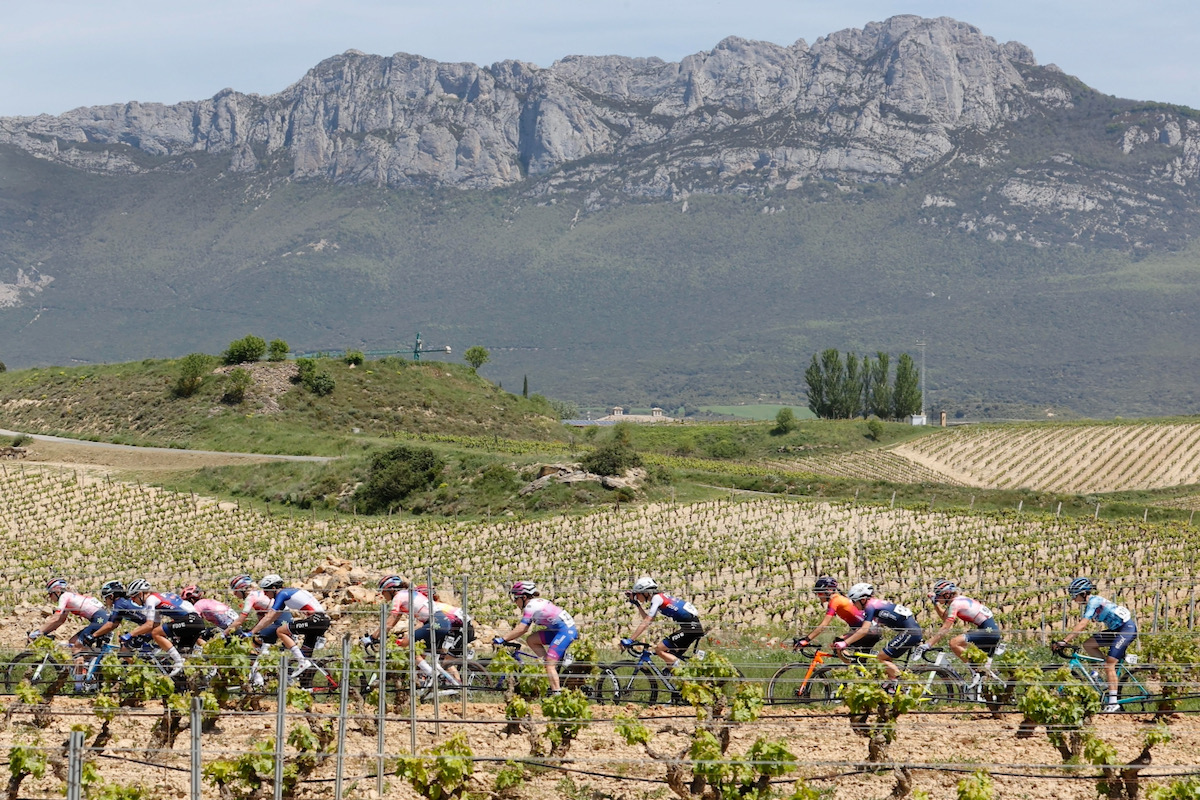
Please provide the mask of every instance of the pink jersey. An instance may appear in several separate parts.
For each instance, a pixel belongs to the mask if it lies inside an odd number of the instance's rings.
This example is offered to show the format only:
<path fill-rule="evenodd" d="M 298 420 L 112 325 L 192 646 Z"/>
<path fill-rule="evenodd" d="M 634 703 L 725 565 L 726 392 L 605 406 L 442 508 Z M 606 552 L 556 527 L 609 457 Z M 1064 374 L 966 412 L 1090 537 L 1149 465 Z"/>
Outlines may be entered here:
<path fill-rule="evenodd" d="M 428 622 L 430 614 L 430 600 L 423 594 L 419 592 L 413 592 L 413 599 L 414 619 L 421 622 Z M 397 615 L 409 613 L 409 590 L 403 589 L 396 592 L 392 602 L 391 613 Z"/>
<path fill-rule="evenodd" d="M 260 590 L 254 590 L 247 593 L 243 606 L 242 613 L 248 615 L 253 612 L 258 612 L 260 617 L 267 612 L 271 610 L 272 605 L 272 601 L 265 593 Z"/>
<path fill-rule="evenodd" d="M 233 609 L 221 602 L 211 599 L 203 598 L 193 604 L 196 611 L 205 620 L 223 630 L 229 627 L 238 615 Z"/>
<path fill-rule="evenodd" d="M 576 626 L 571 615 L 544 598 L 538 597 L 533 597 L 526 602 L 520 623 L 527 625 L 534 624 L 549 627 L 557 627 L 572 628 Z"/>
<path fill-rule="evenodd" d="M 69 592 L 62 592 L 59 597 L 56 612 L 61 613 L 71 613 L 89 620 L 98 611 L 105 607 L 103 602 L 90 596 Z"/>
<path fill-rule="evenodd" d="M 981 603 L 965 596 L 959 595 L 953 599 L 947 608 L 947 619 L 957 618 L 976 625 L 980 625 L 993 618 L 993 614 L 989 608 Z"/>

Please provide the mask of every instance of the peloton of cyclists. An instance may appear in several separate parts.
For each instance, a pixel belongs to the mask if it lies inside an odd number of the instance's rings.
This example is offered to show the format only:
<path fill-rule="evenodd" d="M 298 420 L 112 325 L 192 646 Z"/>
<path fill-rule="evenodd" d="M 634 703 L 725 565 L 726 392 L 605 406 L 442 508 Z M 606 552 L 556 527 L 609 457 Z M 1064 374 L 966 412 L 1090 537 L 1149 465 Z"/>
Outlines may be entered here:
<path fill-rule="evenodd" d="M 659 613 L 681 626 L 657 644 L 654 653 L 665 662 L 667 671 L 673 670 L 683 653 L 705 634 L 696 609 L 691 602 L 679 599 L 658 591 L 658 587 L 653 578 L 646 576 L 637 579 L 626 594 L 627 599 L 637 610 L 639 617 L 638 625 L 628 638 L 622 640 L 622 645 L 628 647 L 644 633 Z"/>

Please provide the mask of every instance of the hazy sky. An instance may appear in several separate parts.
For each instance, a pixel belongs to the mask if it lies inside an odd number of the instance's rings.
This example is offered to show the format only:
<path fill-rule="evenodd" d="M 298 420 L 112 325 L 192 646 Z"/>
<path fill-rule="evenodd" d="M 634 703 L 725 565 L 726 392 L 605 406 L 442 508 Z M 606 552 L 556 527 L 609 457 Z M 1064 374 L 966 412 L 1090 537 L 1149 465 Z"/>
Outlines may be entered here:
<path fill-rule="evenodd" d="M 263 94 L 279 92 L 324 58 L 351 48 L 384 55 L 405 51 L 441 60 L 489 64 L 509 57 L 546 66 L 562 56 L 576 54 L 654 55 L 670 61 L 710 48 L 727 35 L 787 44 L 904 13 L 952 17 L 975 25 L 999 41 L 1015 40 L 1031 46 L 1040 64 L 1053 63 L 1100 91 L 1119 96 L 1200 106 L 1200 4 L 1190 1 L 1036 0 L 914 0 L 905 3 L 876 0 L 451 0 L 207 0 L 192 3 L 134 0 L 10 0 L 0 17 L 0 116 L 60 113 L 75 107 L 139 100 L 171 103 L 206 98 L 226 87 Z"/>

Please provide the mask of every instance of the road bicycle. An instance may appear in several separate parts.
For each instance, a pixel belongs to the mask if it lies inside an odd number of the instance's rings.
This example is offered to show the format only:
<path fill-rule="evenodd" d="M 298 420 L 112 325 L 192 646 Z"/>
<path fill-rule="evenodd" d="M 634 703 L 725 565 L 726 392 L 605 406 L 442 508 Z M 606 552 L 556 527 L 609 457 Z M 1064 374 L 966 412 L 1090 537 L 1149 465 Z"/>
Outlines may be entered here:
<path fill-rule="evenodd" d="M 650 705 L 657 703 L 661 694 L 668 701 L 674 704 L 682 702 L 680 689 L 670 671 L 661 669 L 653 659 L 655 645 L 644 642 L 635 641 L 620 648 L 624 651 L 636 657 L 632 660 L 624 660 L 602 668 L 594 689 L 594 696 L 597 702 L 614 704 L 631 703 Z M 699 649 L 697 640 L 692 658 L 703 658 L 705 652 Z M 733 680 L 744 681 L 746 675 L 734 665 L 736 676 Z M 680 663 L 685 662 L 691 658 L 685 654 L 679 654 Z"/>
<path fill-rule="evenodd" d="M 1135 663 L 1136 656 L 1131 655 L 1116 664 L 1118 684 L 1118 696 L 1117 703 L 1123 710 L 1140 711 L 1154 710 L 1161 698 L 1153 666 Z M 1098 692 L 1102 698 L 1107 698 L 1108 688 L 1104 658 L 1097 658 L 1082 652 L 1080 648 L 1073 646 L 1062 648 L 1051 648 L 1054 655 L 1066 660 L 1065 666 L 1073 676 L 1088 684 Z M 1042 665 L 1046 673 L 1057 671 L 1062 665 Z"/>
<path fill-rule="evenodd" d="M 55 648 L 42 647 L 29 649 L 19 653 L 10 660 L 5 671 L 5 689 L 8 694 L 13 694 L 22 681 L 26 681 L 40 690 L 52 689 L 55 693 L 70 688 L 70 677 L 75 668 L 70 650 L 72 646 L 68 641 L 54 641 Z M 46 635 L 46 639 L 53 639 L 52 635 Z"/>
<path fill-rule="evenodd" d="M 460 696 L 462 691 L 462 676 L 466 678 L 469 699 L 479 699 L 474 694 L 487 692 L 489 688 L 489 678 L 485 666 L 472 658 L 473 650 L 468 646 L 462 657 L 448 652 L 439 654 L 437 666 L 437 680 L 435 684 L 433 676 L 418 669 L 415 676 L 418 699 L 423 702 L 432 699 L 435 686 L 439 697 Z M 359 682 L 363 694 L 374 690 L 378 685 L 379 673 L 371 668 L 371 664 L 377 664 L 379 641 L 364 645 L 367 661 L 366 670 Z M 401 689 L 406 690 L 408 670 L 406 666 L 393 670 L 393 676 L 402 680 Z M 450 671 L 450 667 L 459 673 L 457 679 Z"/>
<path fill-rule="evenodd" d="M 559 665 L 558 670 L 561 689 L 579 690 L 590 700 L 595 700 L 596 687 L 593 681 L 595 668 L 602 672 L 610 667 L 577 662 L 568 654 Z M 508 675 L 490 670 L 491 659 L 485 658 L 469 661 L 468 682 L 469 690 L 487 693 L 494 697 L 502 694 L 508 688 Z M 522 649 L 520 643 L 513 641 L 500 645 L 507 649 L 519 666 L 533 664 L 541 667 L 544 663 L 540 657 L 533 653 Z"/>
<path fill-rule="evenodd" d="M 844 661 L 834 652 L 822 650 L 813 644 L 800 649 L 794 643 L 793 648 L 809 659 L 786 664 L 773 675 L 768 684 L 766 695 L 766 702 L 779 705 L 813 703 L 837 704 L 841 702 L 838 691 L 842 685 L 860 679 L 854 669 L 855 664 Z M 943 662 L 927 660 L 909 665 L 907 670 L 916 677 L 905 682 L 923 684 L 925 700 L 932 702 L 952 702 L 964 699 L 967 683 Z M 876 653 L 848 648 L 844 655 L 860 663 L 879 658 Z"/>

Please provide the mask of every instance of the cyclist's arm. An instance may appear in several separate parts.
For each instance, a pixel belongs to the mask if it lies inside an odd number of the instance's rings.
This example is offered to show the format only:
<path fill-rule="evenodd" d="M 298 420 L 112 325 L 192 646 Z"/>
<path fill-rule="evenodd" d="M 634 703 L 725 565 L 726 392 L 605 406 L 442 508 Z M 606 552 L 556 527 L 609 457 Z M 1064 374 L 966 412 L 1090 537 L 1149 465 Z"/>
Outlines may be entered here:
<path fill-rule="evenodd" d="M 938 642 L 948 634 L 954 625 L 954 618 L 948 617 L 943 613 L 939 615 L 943 618 L 943 623 L 939 630 L 926 640 L 926 644 L 931 648 L 937 645 Z"/>
<path fill-rule="evenodd" d="M 940 604 L 936 598 L 932 602 L 934 610 L 941 621 L 946 622 L 949 609 L 949 603 L 944 607 Z M 947 625 L 943 625 L 943 630 L 949 629 Z"/>
<path fill-rule="evenodd" d="M 862 623 L 862 626 L 850 633 L 847 637 L 842 640 L 845 645 L 850 645 L 869 634 L 872 624 L 870 621 Z"/>
<path fill-rule="evenodd" d="M 1079 634 L 1087 630 L 1092 620 L 1083 617 L 1075 626 L 1072 631 L 1063 637 L 1062 641 L 1068 643 Z"/>
<path fill-rule="evenodd" d="M 383 630 L 376 630 L 378 631 L 371 637 L 376 640 L 381 640 L 385 633 L 393 629 L 399 621 L 402 615 L 397 611 L 390 612 Z"/>
<path fill-rule="evenodd" d="M 248 618 L 250 614 L 242 612 L 235 619 L 226 629 L 227 632 L 238 631 Z"/>
<path fill-rule="evenodd" d="M 146 621 L 130 632 L 130 635 L 134 637 L 151 633 L 156 627 L 153 617 L 149 617 Z"/>
<path fill-rule="evenodd" d="M 823 631 L 827 629 L 832 619 L 832 615 L 826 615 L 818 625 L 806 636 L 802 637 L 811 641 L 816 639 Z"/>
<path fill-rule="evenodd" d="M 60 627 L 66 620 L 67 616 L 67 612 L 60 610 L 47 619 L 39 629 L 43 635 L 51 633 Z"/>
<path fill-rule="evenodd" d="M 262 630 L 269 626 L 273 621 L 279 617 L 282 612 L 273 608 L 265 613 L 259 621 L 251 630 L 251 634 L 257 634 Z"/>
<path fill-rule="evenodd" d="M 521 637 L 529 630 L 530 626 L 522 622 L 519 622 L 510 633 L 502 637 L 506 641 L 511 642 Z"/>

